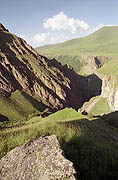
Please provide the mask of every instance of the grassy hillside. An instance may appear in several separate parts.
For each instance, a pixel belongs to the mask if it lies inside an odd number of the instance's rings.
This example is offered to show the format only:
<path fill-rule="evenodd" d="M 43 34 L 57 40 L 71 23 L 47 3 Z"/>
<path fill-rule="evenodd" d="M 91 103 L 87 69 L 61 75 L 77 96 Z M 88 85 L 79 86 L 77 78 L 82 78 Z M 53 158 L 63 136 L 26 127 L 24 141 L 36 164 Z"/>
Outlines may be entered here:
<path fill-rule="evenodd" d="M 114 61 L 109 62 L 104 65 L 103 67 L 96 71 L 98 72 L 98 73 L 110 75 L 118 75 L 118 60 L 114 60 Z"/>
<path fill-rule="evenodd" d="M 44 56 L 39 55 L 35 50 L 22 39 L 12 34 L 6 29 L 1 24 L 0 31 L 0 49 L 1 47 L 0 54 L 0 89 L 10 95 L 10 94 L 16 90 L 23 91 L 30 96 L 25 97 L 33 102 L 35 98 L 35 102 L 33 105 L 37 104 L 36 100 L 45 104 L 48 108 L 54 112 L 67 106 L 71 107 L 76 109 L 80 107 L 86 99 L 88 100 L 90 96 L 88 84 L 85 77 L 79 76 L 71 69 L 70 70 L 67 66 L 63 66 L 58 62 L 54 59 L 50 60 Z"/>
<path fill-rule="evenodd" d="M 88 79 L 88 81 L 82 77 L 81 78 L 73 72 L 71 69 L 63 67 L 58 63 L 54 59 L 51 61 L 42 56 L 37 57 L 37 53 L 33 50 L 32 56 L 30 47 L 26 44 L 19 49 L 23 54 L 23 60 L 19 54 L 20 60 L 19 62 L 17 57 L 12 59 L 17 61 L 15 70 L 15 64 L 12 68 L 15 77 L 17 77 L 21 85 L 24 83 L 24 88 L 29 81 L 29 88 L 31 84 L 36 94 L 33 95 L 26 90 L 25 92 L 18 90 L 15 86 L 14 91 L 10 91 L 9 96 L 5 96 L 0 93 L 0 158 L 12 149 L 30 140 L 35 139 L 43 135 L 50 135 L 54 134 L 57 136 L 61 146 L 65 153 L 66 158 L 73 162 L 77 172 L 77 178 L 80 180 L 118 180 L 118 173 L 117 169 L 118 165 L 118 111 L 101 117 L 100 114 L 105 113 L 109 113 L 110 109 L 105 98 L 95 97 L 85 104 L 84 108 L 87 108 L 95 99 L 99 98 L 95 105 L 91 108 L 89 113 L 85 116 L 78 112 L 70 108 L 63 109 L 47 117 L 43 118 L 39 115 L 48 111 L 46 104 L 46 100 L 50 100 L 51 106 L 50 107 L 59 106 L 63 108 L 60 103 L 56 105 L 56 101 L 63 102 L 69 99 L 66 105 L 69 105 L 70 102 L 79 104 L 79 96 L 86 95 L 91 90 L 98 94 L 101 89 L 101 82 L 99 78 Z M 47 54 L 50 56 L 58 57 L 63 64 L 71 64 L 77 71 L 81 71 L 83 73 L 87 72 L 87 68 L 92 65 L 90 56 L 99 55 L 105 55 L 113 57 L 118 56 L 117 49 L 118 43 L 118 27 L 105 27 L 86 37 L 72 40 L 55 45 L 41 47 L 38 51 L 42 54 Z M 118 74 L 118 61 L 117 60 L 107 61 L 99 71 L 98 69 L 98 73 L 116 75 Z M 69 95 L 65 96 L 65 91 L 60 87 L 63 86 L 67 85 L 65 89 L 68 89 Z M 6 62 L 0 68 L 4 70 L 4 67 L 10 68 Z M 7 80 L 7 71 L 2 71 L 2 72 Z M 29 48 L 29 54 L 25 54 L 28 49 Z M 84 55 L 86 60 L 83 63 L 83 61 Z M 12 78 L 8 78 L 12 83 Z M 54 100 L 52 95 L 56 95 Z M 88 89 L 87 82 L 89 82 L 89 87 Z M 36 100 L 40 95 L 39 101 Z M 77 97 L 75 92 L 79 93 Z M 25 68 L 27 64 L 29 68 Z M 10 84 L 6 80 L 6 84 Z M 14 46 L 17 47 L 17 42 Z M 5 82 L 4 77 L 2 82 Z M 25 46 L 28 47 L 24 50 Z M 72 95 L 71 99 L 68 98 Z M 23 41 L 20 38 L 19 41 Z M 32 74 L 33 72 L 33 76 L 29 76 Z M 6 46 L 7 38 L 5 44 Z"/>
<path fill-rule="evenodd" d="M 35 117 L 28 121 L 26 125 L 12 128 L 13 129 L 3 129 L 0 133 L 0 156 L 2 156 L 13 148 L 22 144 L 28 140 L 31 140 L 39 137 L 42 135 L 50 135 L 55 134 L 58 138 L 62 148 L 65 152 L 66 157 L 73 162 L 77 172 L 78 179 L 83 180 L 87 179 L 90 180 L 98 180 L 103 179 L 101 180 L 112 179 L 117 179 L 118 175 L 117 169 L 118 163 L 116 160 L 118 157 L 118 153 L 117 149 L 118 147 L 118 143 L 114 144 L 118 138 L 117 129 L 112 123 L 113 120 L 118 121 L 118 112 L 116 115 L 112 114 L 103 118 L 97 119 L 92 117 L 80 115 L 82 113 L 78 113 L 72 109 L 67 108 L 45 118 Z M 109 124 L 106 120 L 110 119 Z"/>
<path fill-rule="evenodd" d="M 69 64 L 74 68 L 76 72 L 80 72 L 82 74 L 86 73 L 86 71 L 89 75 L 92 70 L 90 66 L 85 66 L 90 63 L 89 62 L 91 58 L 91 56 L 104 56 L 113 58 L 118 58 L 118 50 L 117 52 L 118 46 L 118 26 L 111 26 L 107 27 L 104 27 L 93 33 L 85 37 L 70 40 L 63 43 L 56 44 L 52 45 L 48 45 L 40 47 L 37 47 L 36 50 L 41 54 L 47 55 L 51 57 L 55 57 L 58 61 L 62 62 L 62 64 Z M 90 61 L 91 66 L 93 66 L 91 63 Z M 81 68 L 81 72 L 80 70 Z"/>
<path fill-rule="evenodd" d="M 82 66 L 83 66 L 83 64 L 80 57 L 76 56 L 62 55 L 55 55 L 57 56 L 52 56 L 54 57 L 60 62 L 61 62 L 62 65 L 68 64 L 72 66 L 70 67 L 74 67 L 74 69 L 76 72 L 80 71 Z M 47 57 L 51 58 L 53 57 L 49 56 Z"/>
<path fill-rule="evenodd" d="M 38 110 L 35 104 L 35 106 L 34 106 L 31 101 L 27 99 L 28 95 L 17 90 L 18 91 L 13 92 L 10 97 L 5 97 L 1 95 L 0 96 L 0 127 L 5 127 L 13 125 L 20 124 L 24 123 L 33 116 L 35 116 L 41 114 L 41 112 L 45 110 L 47 108 L 44 105 L 38 102 Z M 36 101 L 35 99 L 34 101 Z"/>
<path fill-rule="evenodd" d="M 89 108 L 93 102 L 94 103 L 96 101 L 95 105 L 90 108 L 89 112 L 90 114 L 95 115 L 107 114 L 107 113 L 111 112 L 111 110 L 108 104 L 107 99 L 99 96 L 98 96 L 91 98 L 92 99 L 88 102 L 84 103 L 83 108 L 82 106 L 81 111 L 88 109 L 89 109 Z"/>
<path fill-rule="evenodd" d="M 99 54 L 103 53 L 103 54 L 107 53 L 109 55 L 113 54 L 117 54 L 118 55 L 117 51 L 118 43 L 118 26 L 112 26 L 110 27 L 104 27 L 93 33 L 85 37 L 80 38 L 67 41 L 66 42 L 53 45 L 38 47 L 35 49 L 40 53 L 41 53 L 49 55 L 61 54 L 64 55 L 79 55 L 83 52 L 87 54 L 91 53 L 99 55 Z"/>
<path fill-rule="evenodd" d="M 100 99 L 96 104 L 90 111 L 90 113 L 95 114 L 93 115 L 98 115 L 104 113 L 102 114 L 106 114 L 110 112 L 111 112 L 111 110 L 109 106 L 106 98 L 101 97 Z"/>

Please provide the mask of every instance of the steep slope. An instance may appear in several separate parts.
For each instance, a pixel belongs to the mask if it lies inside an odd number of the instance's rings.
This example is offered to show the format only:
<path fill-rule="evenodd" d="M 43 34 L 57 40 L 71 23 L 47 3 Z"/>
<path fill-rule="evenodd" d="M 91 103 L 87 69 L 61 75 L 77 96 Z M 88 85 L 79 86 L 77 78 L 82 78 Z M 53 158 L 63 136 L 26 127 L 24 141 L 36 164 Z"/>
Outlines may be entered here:
<path fill-rule="evenodd" d="M 102 68 L 97 71 L 98 76 L 101 78 L 103 83 L 102 84 L 102 95 L 101 93 L 102 97 L 103 97 L 107 98 L 108 102 L 108 103 L 110 107 L 113 111 L 117 111 L 118 109 L 118 61 L 116 60 L 109 62 L 102 67 Z"/>
<path fill-rule="evenodd" d="M 22 39 L 12 34 L 1 25 L 0 26 L 0 91 L 2 95 L 6 96 L 10 96 L 13 91 L 19 90 L 25 92 L 26 98 L 30 101 L 32 97 L 34 98 L 54 111 L 61 109 L 65 107 L 71 107 L 77 109 L 87 100 L 91 97 L 91 93 L 89 93 L 89 87 L 86 78 L 78 75 L 69 67 L 63 66 L 58 62 L 54 59 L 50 60 L 45 57 L 40 55 L 30 46 Z"/>

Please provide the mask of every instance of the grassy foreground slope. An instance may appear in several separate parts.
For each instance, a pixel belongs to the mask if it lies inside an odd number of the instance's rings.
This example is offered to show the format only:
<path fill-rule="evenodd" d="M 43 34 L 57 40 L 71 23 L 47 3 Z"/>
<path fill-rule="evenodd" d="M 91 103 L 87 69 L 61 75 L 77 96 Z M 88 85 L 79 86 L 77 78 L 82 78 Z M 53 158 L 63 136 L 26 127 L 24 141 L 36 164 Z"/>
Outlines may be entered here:
<path fill-rule="evenodd" d="M 87 116 L 84 116 L 77 112 L 72 109 L 67 108 L 45 118 L 35 117 L 28 121 L 26 125 L 18 127 L 15 127 L 11 129 L 3 129 L 0 133 L 0 156 L 2 156 L 13 148 L 22 144 L 28 140 L 31 140 L 39 137 L 42 135 L 50 135 L 55 134 L 58 138 L 62 148 L 65 152 L 66 157 L 73 162 L 77 172 L 78 179 L 83 180 L 87 179 L 90 180 L 96 180 L 117 179 L 118 175 L 117 169 L 118 163 L 117 158 L 118 160 L 118 152 L 117 150 L 118 146 L 117 142 L 118 138 L 117 129 L 112 122 L 118 121 L 118 113 L 112 114 L 103 118 L 102 117 L 99 119 Z M 106 121 L 110 118 L 110 122 Z"/>

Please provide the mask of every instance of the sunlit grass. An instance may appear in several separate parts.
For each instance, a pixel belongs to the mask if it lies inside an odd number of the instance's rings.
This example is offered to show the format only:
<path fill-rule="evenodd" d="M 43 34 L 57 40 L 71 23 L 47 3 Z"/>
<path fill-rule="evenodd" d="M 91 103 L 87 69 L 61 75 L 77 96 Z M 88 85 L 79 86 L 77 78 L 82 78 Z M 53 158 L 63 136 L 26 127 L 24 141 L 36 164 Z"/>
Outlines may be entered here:
<path fill-rule="evenodd" d="M 73 162 L 76 169 L 78 173 L 78 179 L 85 180 L 88 176 L 90 180 L 97 180 L 101 179 L 105 180 L 110 178 L 117 177 L 118 174 L 116 170 L 118 165 L 116 161 L 118 157 L 118 153 L 117 151 L 118 145 L 113 143 L 111 139 L 109 139 L 109 134 L 114 130 L 114 137 L 116 133 L 117 135 L 117 130 L 112 128 L 102 121 L 92 117 L 88 116 L 81 115 L 81 113 L 77 112 L 70 108 L 65 108 L 67 109 L 62 110 L 51 115 L 45 118 L 37 117 L 33 117 L 32 119 L 28 120 L 26 124 L 18 127 L 8 128 L 0 131 L 0 157 L 4 156 L 7 152 L 16 147 L 21 145 L 26 142 L 37 138 L 43 135 L 51 135 L 55 134 L 57 136 L 61 146 L 65 153 L 66 157 Z"/>
<path fill-rule="evenodd" d="M 108 75 L 118 75 L 118 58 L 117 60 L 111 61 L 107 63 L 101 68 L 98 70 L 96 71 L 99 73 L 105 74 Z"/>

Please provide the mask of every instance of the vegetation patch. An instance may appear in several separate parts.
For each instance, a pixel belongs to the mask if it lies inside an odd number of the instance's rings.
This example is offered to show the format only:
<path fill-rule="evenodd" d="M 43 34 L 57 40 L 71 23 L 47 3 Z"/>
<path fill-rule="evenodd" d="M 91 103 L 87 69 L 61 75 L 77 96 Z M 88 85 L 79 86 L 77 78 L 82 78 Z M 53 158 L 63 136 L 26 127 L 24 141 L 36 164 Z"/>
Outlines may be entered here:
<path fill-rule="evenodd" d="M 105 64 L 104 65 L 103 67 L 96 71 L 99 73 L 110 75 L 118 75 L 118 60 L 113 60 L 115 61 L 111 61 Z"/>
<path fill-rule="evenodd" d="M 108 104 L 107 98 L 105 98 L 101 97 L 100 99 L 90 111 L 90 113 L 92 113 L 94 115 L 106 114 L 110 112 L 111 112 L 111 110 Z"/>
<path fill-rule="evenodd" d="M 9 97 L 5 97 L 1 95 L 0 98 L 0 114 L 8 119 L 8 121 L 4 121 L 4 118 L 1 118 L 0 122 L 0 126 L 2 127 L 16 125 L 20 124 L 24 124 L 27 120 L 34 116 L 40 115 L 45 109 L 45 106 L 43 104 L 39 103 L 39 109 L 38 109 L 34 106 L 33 105 L 24 95 L 25 94 L 18 90 L 14 91 Z M 39 110 L 40 108 L 40 112 Z"/>
<path fill-rule="evenodd" d="M 77 172 L 78 178 L 79 179 L 83 180 L 87 179 L 92 180 L 96 180 L 103 179 L 101 180 L 112 179 L 117 179 L 118 175 L 117 169 L 118 163 L 117 158 L 118 160 L 118 150 L 117 152 L 118 144 L 114 142 L 113 137 L 118 138 L 117 132 L 117 128 L 112 126 L 105 120 L 101 118 L 99 119 L 95 118 L 91 118 L 87 116 L 82 115 L 74 110 L 66 108 L 66 109 L 60 111 L 45 118 L 35 117 L 30 120 L 28 120 L 26 125 L 13 128 L 4 129 L 0 131 L 0 158 L 9 151 L 15 147 L 21 145 L 25 142 L 29 140 L 35 139 L 43 135 L 51 135 L 55 134 L 58 138 L 62 148 L 64 150 L 66 157 L 73 162 Z M 111 119 L 114 119 L 114 117 L 111 113 Z M 118 119 L 114 120 L 118 121 Z"/>

